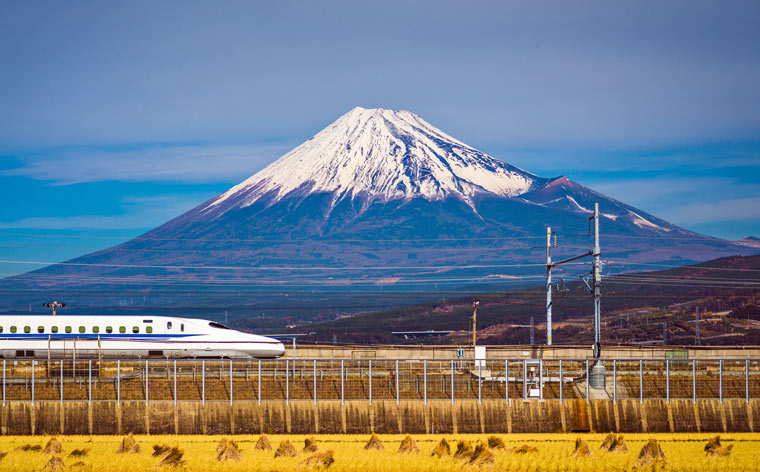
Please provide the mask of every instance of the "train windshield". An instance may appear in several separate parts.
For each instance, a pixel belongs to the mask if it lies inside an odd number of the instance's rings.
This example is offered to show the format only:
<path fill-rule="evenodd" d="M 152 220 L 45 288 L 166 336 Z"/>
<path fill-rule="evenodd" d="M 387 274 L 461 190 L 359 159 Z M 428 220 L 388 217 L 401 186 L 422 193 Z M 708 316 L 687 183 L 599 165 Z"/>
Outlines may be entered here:
<path fill-rule="evenodd" d="M 209 322 L 209 326 L 213 328 L 224 329 L 229 329 L 227 330 L 231 329 L 219 323 L 215 322 Z"/>

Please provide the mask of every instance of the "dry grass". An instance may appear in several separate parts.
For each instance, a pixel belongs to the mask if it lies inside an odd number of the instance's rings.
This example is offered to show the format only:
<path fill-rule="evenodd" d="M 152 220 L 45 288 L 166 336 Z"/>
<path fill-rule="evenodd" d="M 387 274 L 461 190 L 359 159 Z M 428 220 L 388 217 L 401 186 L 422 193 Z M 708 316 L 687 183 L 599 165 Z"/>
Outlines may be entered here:
<path fill-rule="evenodd" d="M 402 441 L 397 452 L 403 454 L 407 453 L 411 453 L 416 454 L 420 452 L 420 450 L 417 444 L 411 436 L 407 435 Z"/>
<path fill-rule="evenodd" d="M 272 447 L 266 435 L 261 435 L 256 442 L 254 448 L 254 450 L 272 450 Z"/>
<path fill-rule="evenodd" d="M 309 437 L 305 439 L 305 444 L 303 450 L 303 452 L 308 453 L 316 452 L 319 448 L 318 446 L 317 439 L 313 437 Z"/>
<path fill-rule="evenodd" d="M 593 454 L 590 448 L 586 442 L 580 437 L 577 437 L 575 444 L 575 448 L 570 457 L 585 457 L 592 456 Z M 602 449 L 604 446 L 603 442 Z"/>
<path fill-rule="evenodd" d="M 326 451 L 319 451 L 313 454 L 300 463 L 299 465 L 308 469 L 325 469 L 330 467 L 334 462 L 334 457 L 333 459 L 334 451 L 332 450 L 328 450 Z"/>
<path fill-rule="evenodd" d="M 535 447 L 528 444 L 524 444 L 520 446 L 506 450 L 511 453 L 522 454 L 533 453 L 538 452 L 538 448 Z"/>
<path fill-rule="evenodd" d="M 435 457 L 440 458 L 449 456 L 451 454 L 449 442 L 444 438 L 442 438 L 435 447 L 431 453 L 431 457 Z"/>
<path fill-rule="evenodd" d="M 69 457 L 82 457 L 86 456 L 89 452 L 90 448 L 83 448 L 81 449 L 75 449 L 70 452 L 68 456 Z"/>
<path fill-rule="evenodd" d="M 122 439 L 121 443 L 117 449 L 117 453 L 140 453 L 140 446 L 138 442 L 133 438 L 132 432 Z"/>
<path fill-rule="evenodd" d="M 457 441 L 457 449 L 453 457 L 456 460 L 465 459 L 469 459 L 473 452 L 471 444 L 469 441 Z"/>
<path fill-rule="evenodd" d="M 153 451 L 152 456 L 155 457 L 161 456 L 166 453 L 171 449 L 171 447 L 165 444 L 157 444 L 153 445 Z"/>
<path fill-rule="evenodd" d="M 650 439 L 648 443 L 641 449 L 638 458 L 634 464 L 634 467 L 648 467 L 655 464 L 668 462 L 667 461 L 666 457 L 661 447 L 655 439 Z"/>
<path fill-rule="evenodd" d="M 487 440 L 488 446 L 492 449 L 505 449 L 505 445 L 502 439 L 496 436 L 492 435 L 490 436 L 489 436 Z"/>
<path fill-rule="evenodd" d="M 653 465 L 658 472 L 705 472 L 710 471 L 743 472 L 757 469 L 760 457 L 760 433 L 731 433 L 722 435 L 719 448 L 733 446 L 728 456 L 706 454 L 705 445 L 716 434 L 626 434 L 625 439 L 629 452 L 614 453 L 599 451 L 606 434 L 582 434 L 579 440 L 595 453 L 591 456 L 573 455 L 578 434 L 521 434 L 499 435 L 505 445 L 505 450 L 487 447 L 489 435 L 463 434 L 409 435 L 419 448 L 420 454 L 398 454 L 397 450 L 407 435 L 377 435 L 377 440 L 384 444 L 384 450 L 364 450 L 368 435 L 313 435 L 319 445 L 318 451 L 293 457 L 280 456 L 275 459 L 273 450 L 258 450 L 254 448 L 260 435 L 244 435 L 226 436 L 226 440 L 234 443 L 242 453 L 242 460 L 217 461 L 217 449 L 224 438 L 220 435 L 198 436 L 134 436 L 141 444 L 158 444 L 163 452 L 154 458 L 152 447 L 143 447 L 140 453 L 116 454 L 125 436 L 58 436 L 64 451 L 56 456 L 41 454 L 42 446 L 33 451 L 31 445 L 46 443 L 49 437 L 0 436 L 0 451 L 9 451 L 0 463 L 0 472 L 38 472 L 52 469 L 45 467 L 52 457 L 60 458 L 66 467 L 62 471 L 95 472 L 166 472 L 172 470 L 191 472 L 303 472 L 325 470 L 332 472 L 455 472 L 505 471 L 528 472 L 633 471 L 640 450 L 653 438 L 668 461 L 655 463 L 639 470 L 650 470 Z M 312 435 L 271 435 L 269 439 L 275 445 L 285 441 L 297 447 L 297 452 Z M 458 441 L 467 445 L 459 449 L 467 452 L 459 460 L 454 460 L 452 454 Z M 521 454 L 509 451 L 522 446 L 536 448 L 537 452 Z M 84 457 L 67 458 L 71 452 L 90 448 Z"/>
<path fill-rule="evenodd" d="M 233 461 L 241 461 L 243 458 L 241 453 L 236 443 L 232 440 L 226 438 L 222 438 L 217 447 L 216 452 L 216 460 L 220 462 Z"/>
<path fill-rule="evenodd" d="M 183 458 L 185 451 L 175 446 L 170 449 L 163 457 L 163 458 L 159 464 L 159 467 L 167 466 L 172 467 L 178 467 L 184 465 L 185 462 Z"/>
<path fill-rule="evenodd" d="M 470 457 L 469 462 L 471 465 L 479 467 L 490 466 L 494 464 L 495 460 L 495 455 L 488 446 L 488 445 L 480 441 L 476 446 Z"/>
<path fill-rule="evenodd" d="M 50 471 L 54 472 L 64 470 L 65 466 L 64 462 L 60 458 L 56 456 L 52 456 L 49 460 L 44 466 L 43 470 Z"/>
<path fill-rule="evenodd" d="M 43 450 L 43 454 L 57 454 L 62 452 L 63 450 L 61 442 L 57 438 L 53 437 L 48 441 Z"/>
<path fill-rule="evenodd" d="M 365 450 L 382 450 L 385 448 L 384 447 L 382 443 L 377 436 L 373 433 L 368 441 L 364 447 Z"/>
<path fill-rule="evenodd" d="M 275 452 L 274 455 L 275 458 L 280 457 L 292 457 L 297 456 L 298 452 L 294 446 L 287 440 L 283 440 L 279 445 L 279 446 Z"/>

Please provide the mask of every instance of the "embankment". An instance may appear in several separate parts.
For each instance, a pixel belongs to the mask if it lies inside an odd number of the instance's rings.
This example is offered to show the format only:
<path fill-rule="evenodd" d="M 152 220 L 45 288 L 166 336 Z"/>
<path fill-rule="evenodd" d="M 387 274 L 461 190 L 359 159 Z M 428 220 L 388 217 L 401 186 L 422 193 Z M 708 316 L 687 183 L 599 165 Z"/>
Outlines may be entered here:
<path fill-rule="evenodd" d="M 209 402 L 204 405 L 200 402 L 143 401 L 101 402 L 72 401 L 62 402 L 9 402 L 0 408 L 0 433 L 5 435 L 54 434 L 114 435 L 131 432 L 137 434 L 232 434 L 289 433 L 294 434 L 367 433 L 515 433 L 578 432 L 582 431 L 644 433 L 667 432 L 752 432 L 760 430 L 760 400 L 680 400 L 662 400 L 619 400 L 615 402 L 608 400 L 565 400 L 563 404 L 556 400 L 530 401 L 514 400 L 508 405 L 502 400 L 485 400 L 480 404 L 475 400 L 462 400 L 453 405 L 448 401 L 400 401 L 350 402 L 343 405 L 338 401 L 293 401 L 288 404 L 280 401 L 264 402 L 260 405 L 255 402 Z"/>

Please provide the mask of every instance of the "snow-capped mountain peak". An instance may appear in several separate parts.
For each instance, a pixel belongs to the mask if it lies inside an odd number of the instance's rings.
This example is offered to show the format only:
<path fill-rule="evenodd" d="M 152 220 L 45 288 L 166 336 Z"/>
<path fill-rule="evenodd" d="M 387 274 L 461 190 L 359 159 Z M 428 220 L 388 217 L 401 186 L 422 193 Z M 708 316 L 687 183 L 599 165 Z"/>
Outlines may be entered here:
<path fill-rule="evenodd" d="M 248 179 L 224 193 L 207 205 L 206 210 L 246 207 L 265 195 L 276 201 L 293 192 L 326 192 L 334 194 L 334 200 L 361 195 L 370 199 L 379 198 L 387 200 L 423 197 L 429 200 L 440 200 L 454 195 L 469 203 L 476 194 L 493 194 L 506 197 L 521 195 L 543 184 L 546 180 L 489 156 L 442 132 L 413 113 L 379 108 L 369 109 L 356 107 L 311 138 Z"/>

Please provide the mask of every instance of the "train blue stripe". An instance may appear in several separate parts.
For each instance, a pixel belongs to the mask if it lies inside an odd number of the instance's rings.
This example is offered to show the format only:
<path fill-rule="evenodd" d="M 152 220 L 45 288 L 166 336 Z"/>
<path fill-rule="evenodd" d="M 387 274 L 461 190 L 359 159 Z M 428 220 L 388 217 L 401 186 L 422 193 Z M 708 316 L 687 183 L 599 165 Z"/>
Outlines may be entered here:
<path fill-rule="evenodd" d="M 58 334 L 22 333 L 4 333 L 0 335 L 0 339 L 27 340 L 64 340 L 68 339 L 91 340 L 97 340 L 99 335 L 87 333 L 83 334 L 79 333 L 75 334 L 57 333 Z M 100 340 L 117 339 L 131 339 L 154 340 L 163 340 L 201 336 L 198 334 L 154 334 L 114 333 L 108 334 L 100 334 Z"/>

